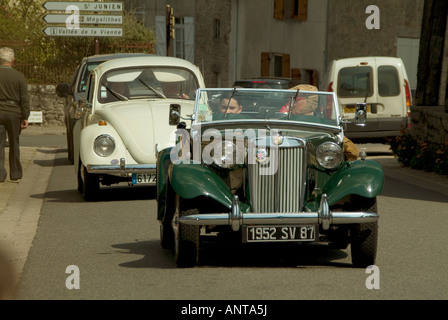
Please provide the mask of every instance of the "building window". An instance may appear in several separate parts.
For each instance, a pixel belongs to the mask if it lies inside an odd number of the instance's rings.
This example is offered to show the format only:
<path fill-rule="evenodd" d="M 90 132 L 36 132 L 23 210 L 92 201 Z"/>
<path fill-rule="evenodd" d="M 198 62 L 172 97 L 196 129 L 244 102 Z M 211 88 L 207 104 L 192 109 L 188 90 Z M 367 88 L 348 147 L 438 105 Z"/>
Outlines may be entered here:
<path fill-rule="evenodd" d="M 171 41 L 171 55 L 177 57 L 187 60 L 194 63 L 194 21 L 193 17 L 175 18 L 175 39 Z M 156 16 L 156 55 L 166 56 L 166 16 Z"/>
<path fill-rule="evenodd" d="M 291 55 L 287 54 L 265 52 L 261 54 L 261 77 L 285 77 L 290 78 L 290 56 Z"/>
<path fill-rule="evenodd" d="M 184 19 L 182 18 L 175 18 L 175 37 L 173 45 L 173 56 L 177 57 L 178 58 L 185 59 L 185 46 Z"/>
<path fill-rule="evenodd" d="M 292 18 L 296 18 L 300 21 L 306 21 L 307 19 L 308 0 L 291 0 L 291 2 Z"/>

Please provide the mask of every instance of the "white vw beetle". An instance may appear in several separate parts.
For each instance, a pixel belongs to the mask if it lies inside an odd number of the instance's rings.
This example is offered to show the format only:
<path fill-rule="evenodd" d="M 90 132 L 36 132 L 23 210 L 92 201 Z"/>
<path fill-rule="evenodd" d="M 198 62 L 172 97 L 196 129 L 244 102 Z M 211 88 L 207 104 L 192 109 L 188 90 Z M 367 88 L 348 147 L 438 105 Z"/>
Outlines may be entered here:
<path fill-rule="evenodd" d="M 113 59 L 100 65 L 91 72 L 87 86 L 87 99 L 83 105 L 84 114 L 76 124 L 74 130 L 74 166 L 78 181 L 78 188 L 86 201 L 94 200 L 101 185 L 110 185 L 123 182 L 134 185 L 142 184 L 155 185 L 156 175 L 156 155 L 158 151 L 175 144 L 176 125 L 169 125 L 169 110 L 179 110 L 181 118 L 193 113 L 196 90 L 205 87 L 204 81 L 198 67 L 185 60 L 171 57 L 155 56 Z"/>

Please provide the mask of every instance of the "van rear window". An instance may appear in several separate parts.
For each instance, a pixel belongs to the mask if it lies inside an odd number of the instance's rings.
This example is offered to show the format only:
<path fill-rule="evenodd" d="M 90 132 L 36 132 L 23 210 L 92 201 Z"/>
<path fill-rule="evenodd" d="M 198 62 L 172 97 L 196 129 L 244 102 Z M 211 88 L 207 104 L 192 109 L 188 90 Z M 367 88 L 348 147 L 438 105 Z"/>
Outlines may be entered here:
<path fill-rule="evenodd" d="M 378 87 L 379 95 L 385 97 L 392 96 L 396 96 L 400 94 L 400 88 L 399 81 L 398 72 L 396 68 L 392 66 L 380 66 L 378 69 Z"/>
<path fill-rule="evenodd" d="M 338 96 L 343 97 L 366 97 L 371 96 L 373 92 L 372 85 L 372 75 L 373 71 L 371 67 L 348 67 L 340 70 L 339 75 L 337 92 Z"/>

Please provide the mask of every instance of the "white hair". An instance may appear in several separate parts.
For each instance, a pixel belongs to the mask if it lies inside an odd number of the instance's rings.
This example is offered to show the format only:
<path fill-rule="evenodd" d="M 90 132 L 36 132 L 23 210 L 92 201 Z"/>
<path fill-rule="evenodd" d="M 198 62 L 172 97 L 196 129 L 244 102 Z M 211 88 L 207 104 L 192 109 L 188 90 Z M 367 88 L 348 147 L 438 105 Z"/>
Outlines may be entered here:
<path fill-rule="evenodd" d="M 5 47 L 1 48 L 0 49 L 0 64 L 9 63 L 11 63 L 14 59 L 14 52 L 11 48 Z"/>

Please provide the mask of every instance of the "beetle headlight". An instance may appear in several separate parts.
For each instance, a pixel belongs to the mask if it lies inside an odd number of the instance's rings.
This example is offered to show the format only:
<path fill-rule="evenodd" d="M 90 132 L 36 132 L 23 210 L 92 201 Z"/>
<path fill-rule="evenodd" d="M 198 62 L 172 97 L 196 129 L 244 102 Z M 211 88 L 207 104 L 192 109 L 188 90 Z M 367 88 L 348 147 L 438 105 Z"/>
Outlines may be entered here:
<path fill-rule="evenodd" d="M 114 152 L 115 148 L 115 142 L 113 138 L 109 135 L 100 135 L 95 139 L 93 148 L 95 153 L 100 156 L 103 157 L 107 157 L 109 156 Z"/>
<path fill-rule="evenodd" d="M 316 153 L 316 158 L 319 164 L 323 167 L 327 169 L 333 169 L 337 167 L 342 161 L 343 157 L 343 151 L 340 146 L 333 142 L 327 142 L 322 144 L 317 148 Z"/>
<path fill-rule="evenodd" d="M 238 164 L 244 163 L 244 158 L 243 154 L 241 154 L 239 149 L 236 145 L 229 141 L 225 141 L 219 143 L 214 146 L 212 158 L 214 164 L 222 168 L 228 169 Z"/>

